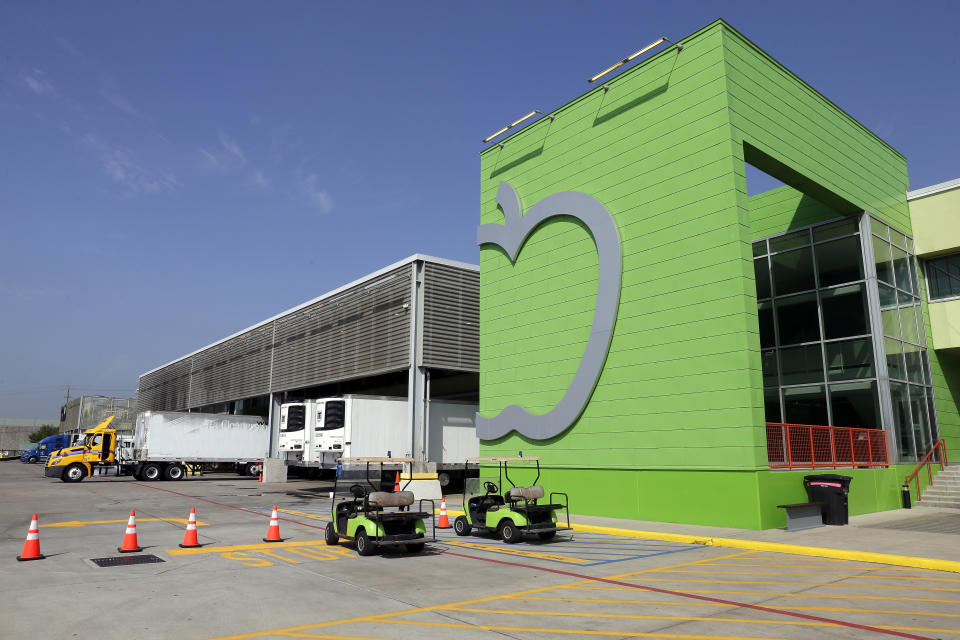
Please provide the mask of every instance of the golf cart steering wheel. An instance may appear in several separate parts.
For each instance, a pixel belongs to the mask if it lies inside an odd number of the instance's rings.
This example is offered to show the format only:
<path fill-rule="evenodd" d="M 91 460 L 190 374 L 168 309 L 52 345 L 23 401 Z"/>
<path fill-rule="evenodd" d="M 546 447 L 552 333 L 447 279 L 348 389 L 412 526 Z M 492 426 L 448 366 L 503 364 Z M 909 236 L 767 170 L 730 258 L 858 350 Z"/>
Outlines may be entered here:
<path fill-rule="evenodd" d="M 484 483 L 484 487 L 487 494 L 495 494 L 498 492 L 498 488 L 496 484 L 492 482 L 486 481 Z"/>
<path fill-rule="evenodd" d="M 354 498 L 358 499 L 362 499 L 366 494 L 366 488 L 359 484 L 354 484 L 349 489 Z"/>

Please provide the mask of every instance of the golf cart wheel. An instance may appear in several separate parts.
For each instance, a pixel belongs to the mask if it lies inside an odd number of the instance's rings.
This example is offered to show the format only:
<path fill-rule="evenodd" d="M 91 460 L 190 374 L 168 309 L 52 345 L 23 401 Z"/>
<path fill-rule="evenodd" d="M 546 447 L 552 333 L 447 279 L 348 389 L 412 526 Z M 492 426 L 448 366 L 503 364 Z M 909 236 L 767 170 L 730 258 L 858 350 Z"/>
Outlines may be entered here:
<path fill-rule="evenodd" d="M 357 551 L 360 556 L 371 556 L 376 552 L 375 545 L 368 537 L 364 529 L 360 528 L 358 531 L 355 540 Z"/>
<path fill-rule="evenodd" d="M 455 532 L 458 536 L 468 536 L 471 532 L 471 526 L 466 517 L 462 515 L 455 518 L 453 527 Z"/>
<path fill-rule="evenodd" d="M 37 456 L 30 456 L 27 461 L 30 464 L 34 464 L 38 462 L 38 460 Z"/>
<path fill-rule="evenodd" d="M 549 540 L 555 537 L 557 531 L 553 530 L 554 531 L 543 531 L 538 533 L 538 537 L 542 540 Z"/>
<path fill-rule="evenodd" d="M 522 537 L 522 532 L 514 523 L 511 519 L 505 519 L 500 526 L 500 536 L 505 543 L 512 544 L 520 541 Z"/>
<path fill-rule="evenodd" d="M 335 529 L 333 522 L 328 522 L 325 529 L 325 543 L 330 546 L 337 545 L 339 541 L 339 537 Z"/>
<path fill-rule="evenodd" d="M 405 548 L 408 553 L 414 554 L 419 553 L 423 551 L 425 547 L 425 543 L 412 543 L 407 545 L 406 543 Z"/>

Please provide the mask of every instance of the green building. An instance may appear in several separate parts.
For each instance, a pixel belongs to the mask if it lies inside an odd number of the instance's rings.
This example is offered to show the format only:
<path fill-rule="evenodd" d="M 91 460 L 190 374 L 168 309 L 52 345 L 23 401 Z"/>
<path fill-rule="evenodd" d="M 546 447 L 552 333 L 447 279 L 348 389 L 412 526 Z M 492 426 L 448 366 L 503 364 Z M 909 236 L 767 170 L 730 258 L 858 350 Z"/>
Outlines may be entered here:
<path fill-rule="evenodd" d="M 540 456 L 546 490 L 567 491 L 575 513 L 762 529 L 785 524 L 780 504 L 807 501 L 801 480 L 812 469 L 851 475 L 850 514 L 900 508 L 903 479 L 939 438 L 960 443 L 958 344 L 935 350 L 923 271 L 916 264 L 905 157 L 720 19 L 626 70 L 600 78 L 596 87 L 481 153 L 480 414 L 481 455 Z M 746 190 L 747 163 L 788 185 L 752 196 Z M 788 428 L 781 423 L 838 427 Z"/>

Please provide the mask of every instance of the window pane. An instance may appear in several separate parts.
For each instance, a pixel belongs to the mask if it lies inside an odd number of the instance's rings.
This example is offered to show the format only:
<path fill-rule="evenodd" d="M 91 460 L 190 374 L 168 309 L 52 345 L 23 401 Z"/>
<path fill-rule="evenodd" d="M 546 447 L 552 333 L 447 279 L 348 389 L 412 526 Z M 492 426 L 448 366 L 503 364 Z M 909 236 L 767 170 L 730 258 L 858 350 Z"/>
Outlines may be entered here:
<path fill-rule="evenodd" d="M 881 317 L 884 334 L 896 338 L 900 339 L 899 315 L 897 307 L 886 309 L 881 309 Z"/>
<path fill-rule="evenodd" d="M 926 264 L 926 273 L 929 285 L 930 300 L 960 296 L 960 253 L 949 256 L 928 260 Z"/>
<path fill-rule="evenodd" d="M 880 303 L 881 308 L 889 308 L 897 305 L 897 290 L 884 284 L 880 283 L 878 287 Z"/>
<path fill-rule="evenodd" d="M 781 422 L 779 388 L 764 389 L 765 420 L 768 422 L 773 422 L 777 423 Z"/>
<path fill-rule="evenodd" d="M 852 236 L 814 246 L 820 286 L 825 287 L 863 279 L 862 261 L 859 240 L 859 236 Z"/>
<path fill-rule="evenodd" d="M 825 338 L 830 339 L 858 335 L 869 334 L 868 323 L 869 316 L 864 284 L 859 284 L 834 289 L 822 290 L 821 295 L 821 301 Z"/>
<path fill-rule="evenodd" d="M 771 256 L 775 292 L 778 296 L 796 292 L 814 289 L 815 285 L 811 251 L 809 247 L 803 248 Z"/>
<path fill-rule="evenodd" d="M 783 390 L 785 422 L 799 424 L 828 425 L 828 417 L 825 393 L 823 386 L 812 386 L 810 387 L 787 388 Z"/>
<path fill-rule="evenodd" d="M 924 392 L 924 388 L 916 385 L 909 385 L 910 402 L 911 408 L 914 439 L 917 449 L 917 453 L 921 457 L 927 453 L 931 444 L 929 437 L 929 424 L 927 418 L 927 404 Z"/>
<path fill-rule="evenodd" d="M 830 342 L 825 344 L 827 364 L 827 373 L 829 381 L 840 380 L 875 377 L 874 366 L 873 347 L 871 338 L 862 339 L 840 342 Z"/>
<path fill-rule="evenodd" d="M 763 379 L 764 386 L 775 386 L 779 385 L 776 355 L 774 350 L 761 352 L 761 359 Z"/>
<path fill-rule="evenodd" d="M 896 287 L 910 292 L 911 285 L 911 281 L 907 256 L 906 251 L 894 246 L 892 250 L 894 269 L 894 273 L 896 280 Z"/>
<path fill-rule="evenodd" d="M 809 230 L 804 230 L 769 239 L 770 249 L 773 252 L 782 251 L 810 244 Z"/>
<path fill-rule="evenodd" d="M 890 230 L 890 239 L 893 244 L 899 247 L 906 248 L 906 238 L 902 233 L 891 227 Z"/>
<path fill-rule="evenodd" d="M 755 257 L 764 255 L 767 253 L 766 246 L 766 240 L 760 240 L 752 244 L 753 254 Z"/>
<path fill-rule="evenodd" d="M 775 346 L 775 339 L 773 317 L 773 305 L 770 301 L 758 304 L 758 312 L 760 336 L 760 343 L 762 348 L 766 348 Z"/>
<path fill-rule="evenodd" d="M 877 389 L 875 381 L 866 381 L 836 384 L 829 385 L 832 416 L 832 424 L 836 426 L 862 428 L 879 428 L 881 424 L 879 413 Z"/>
<path fill-rule="evenodd" d="M 770 275 L 768 260 L 765 256 L 754 260 L 754 265 L 757 299 L 769 298 L 771 296 Z"/>
<path fill-rule="evenodd" d="M 930 422 L 931 438 L 931 443 L 935 442 L 940 438 L 939 433 L 937 416 L 934 399 L 932 393 L 932 389 L 927 388 L 926 393 L 928 413 L 928 418 Z"/>
<path fill-rule="evenodd" d="M 886 240 L 888 237 L 888 231 L 887 226 L 883 223 L 871 217 L 870 220 L 870 224 L 872 232 L 877 235 Z"/>
<path fill-rule="evenodd" d="M 847 219 L 815 227 L 813 229 L 814 242 L 822 241 L 849 235 L 857 232 L 858 226 L 855 220 L 851 219 Z"/>
<path fill-rule="evenodd" d="M 893 284 L 893 274 L 890 253 L 890 244 L 873 236 L 874 256 L 877 276 L 879 280 Z"/>
<path fill-rule="evenodd" d="M 822 382 L 824 378 L 822 354 L 820 344 L 780 349 L 782 384 L 787 385 L 815 382 Z"/>
<path fill-rule="evenodd" d="M 921 357 L 921 365 L 923 377 L 923 383 L 927 385 L 932 385 L 930 369 L 929 365 L 928 352 L 926 349 L 921 349 L 920 353 Z"/>
<path fill-rule="evenodd" d="M 916 461 L 916 455 L 913 445 L 909 407 L 909 399 L 906 384 L 891 381 L 891 397 L 892 401 L 895 435 L 900 451 L 901 460 Z"/>
<path fill-rule="evenodd" d="M 907 378 L 910 382 L 917 383 L 923 383 L 922 365 L 918 347 L 907 343 L 903 343 L 904 354 L 905 358 Z"/>
<path fill-rule="evenodd" d="M 902 345 L 899 340 L 895 340 L 888 338 L 884 338 L 887 364 L 889 377 L 904 380 L 906 379 L 906 372 L 902 350 Z"/>
<path fill-rule="evenodd" d="M 915 343 L 919 342 L 914 306 L 901 307 L 899 311 L 902 334 L 904 340 Z"/>
<path fill-rule="evenodd" d="M 819 322 L 816 295 L 811 293 L 776 300 L 775 305 L 780 345 L 815 341 L 820 339 Z"/>

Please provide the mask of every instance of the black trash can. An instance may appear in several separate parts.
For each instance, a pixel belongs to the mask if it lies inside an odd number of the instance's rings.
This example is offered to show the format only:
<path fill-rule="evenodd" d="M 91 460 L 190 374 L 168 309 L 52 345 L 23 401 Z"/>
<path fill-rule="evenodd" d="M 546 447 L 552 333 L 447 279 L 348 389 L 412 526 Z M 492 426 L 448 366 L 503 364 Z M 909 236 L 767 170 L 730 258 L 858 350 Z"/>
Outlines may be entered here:
<path fill-rule="evenodd" d="M 824 502 L 823 513 L 823 523 L 829 525 L 848 525 L 848 498 L 850 482 L 852 478 L 848 476 L 833 474 L 819 474 L 804 476 L 804 485 L 810 502 Z"/>

